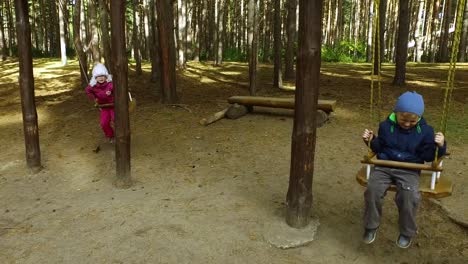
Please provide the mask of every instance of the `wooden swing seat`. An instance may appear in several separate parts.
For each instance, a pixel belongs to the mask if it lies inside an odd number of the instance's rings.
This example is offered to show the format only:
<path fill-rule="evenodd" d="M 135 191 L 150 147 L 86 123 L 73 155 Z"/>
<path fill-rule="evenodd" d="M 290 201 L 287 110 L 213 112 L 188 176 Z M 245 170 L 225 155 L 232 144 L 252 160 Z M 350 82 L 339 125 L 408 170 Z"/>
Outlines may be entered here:
<path fill-rule="evenodd" d="M 439 168 L 435 169 L 430 166 L 432 165 L 416 164 L 426 168 L 421 171 L 419 192 L 420 190 L 422 197 L 433 198 L 442 198 L 446 197 L 451 196 L 453 187 L 452 188 L 452 183 L 446 176 L 440 177 L 435 185 L 434 189 L 431 189 L 432 173 L 434 171 L 439 172 L 443 169 Z M 356 179 L 360 185 L 366 187 L 368 182 L 367 177 L 367 165 L 361 168 L 356 175 Z M 392 184 L 389 189 L 391 191 L 396 191 L 396 186 Z M 366 163 L 365 160 L 361 162 Z M 392 167 L 397 167 L 396 165 Z"/>

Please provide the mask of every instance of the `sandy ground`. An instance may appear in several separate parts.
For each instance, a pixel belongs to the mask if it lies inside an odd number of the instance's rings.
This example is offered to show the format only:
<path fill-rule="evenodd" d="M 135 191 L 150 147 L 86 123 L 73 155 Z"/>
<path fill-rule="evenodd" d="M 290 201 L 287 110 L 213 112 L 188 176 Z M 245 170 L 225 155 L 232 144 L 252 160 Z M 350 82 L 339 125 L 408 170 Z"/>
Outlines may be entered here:
<path fill-rule="evenodd" d="M 0 173 L 0 263 L 468 263 L 468 231 L 448 218 L 447 213 L 463 221 L 468 221 L 467 204 L 467 139 L 460 130 L 448 139 L 452 156 L 446 163 L 446 174 L 454 183 L 453 196 L 439 200 L 440 206 L 426 198 L 422 203 L 418 214 L 419 233 L 410 249 L 403 250 L 396 247 L 398 213 L 393 202 L 393 192 L 387 195 L 384 211 L 384 218 L 375 243 L 367 246 L 361 242 L 364 188 L 356 183 L 355 176 L 366 149 L 360 138 L 361 129 L 378 124 L 369 119 L 369 96 L 368 65 L 323 65 L 321 98 L 338 100 L 337 109 L 326 125 L 318 129 L 313 189 L 314 203 L 312 217 L 320 222 L 315 240 L 302 247 L 285 250 L 274 247 L 265 239 L 272 222 L 284 223 L 285 200 L 289 177 L 291 136 L 293 120 L 291 111 L 258 109 L 253 113 L 236 120 L 224 119 L 206 127 L 199 125 L 197 121 L 227 107 L 227 97 L 234 95 L 247 95 L 247 69 L 245 64 L 226 63 L 221 69 L 191 62 L 187 71 L 178 73 L 178 83 L 181 106 L 169 106 L 158 103 L 159 97 L 149 81 L 148 67 L 140 78 L 130 71 L 130 88 L 138 101 L 137 111 L 131 115 L 132 145 L 132 176 L 135 184 L 129 189 L 118 189 L 112 184 L 115 179 L 114 146 L 106 142 L 98 125 L 98 114 L 88 101 L 78 80 L 79 74 L 76 62 L 62 69 L 57 62 L 35 61 L 35 79 L 43 169 L 39 174 L 30 174 L 25 166 L 21 113 L 17 80 L 17 62 L 2 63 L 0 90 Z M 446 67 L 418 65 L 408 69 L 408 89 L 416 89 L 426 96 L 427 109 L 436 109 L 442 100 L 440 88 L 444 85 Z M 453 117 L 460 128 L 468 126 L 465 110 L 468 96 L 468 73 L 462 69 L 457 76 L 459 89 L 454 96 Z M 260 65 L 259 95 L 291 97 L 292 92 L 272 90 L 271 85 L 271 66 Z M 397 95 L 405 89 L 389 87 L 392 68 L 387 65 L 383 82 L 385 111 L 389 111 Z M 437 120 L 436 110 L 428 111 L 428 119 Z"/>

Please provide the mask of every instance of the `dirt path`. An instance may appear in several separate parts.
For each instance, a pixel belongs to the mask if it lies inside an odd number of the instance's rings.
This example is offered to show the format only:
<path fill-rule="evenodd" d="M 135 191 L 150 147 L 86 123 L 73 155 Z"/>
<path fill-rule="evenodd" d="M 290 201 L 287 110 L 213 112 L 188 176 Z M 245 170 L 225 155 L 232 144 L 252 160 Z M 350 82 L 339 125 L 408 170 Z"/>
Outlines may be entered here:
<path fill-rule="evenodd" d="M 16 71 L 3 69 L 0 79 L 0 143 L 4 150 L 0 152 L 0 263 L 468 263 L 468 231 L 453 223 L 439 207 L 428 200 L 423 201 L 418 215 L 419 233 L 411 250 L 402 250 L 393 245 L 397 235 L 397 213 L 391 192 L 386 199 L 384 218 L 376 242 L 369 246 L 361 243 L 362 228 L 363 188 L 353 179 L 360 166 L 359 159 L 367 151 L 360 140 L 361 130 L 368 125 L 368 81 L 364 80 L 367 66 L 351 65 L 323 65 L 321 97 L 338 100 L 338 107 L 330 122 L 318 130 L 314 184 L 314 215 L 320 222 L 316 240 L 303 247 L 286 250 L 274 248 L 264 238 L 266 223 L 273 221 L 284 221 L 284 204 L 289 177 L 291 132 L 293 119 L 290 112 L 267 113 L 259 111 L 236 120 L 222 120 L 207 127 L 197 124 L 200 119 L 226 107 L 226 97 L 247 94 L 245 65 L 232 63 L 216 69 L 200 64 L 190 64 L 189 71 L 179 74 L 178 86 L 184 108 L 161 105 L 146 80 L 150 78 L 146 70 L 143 77 L 130 76 L 131 89 L 139 104 L 136 112 L 131 117 L 132 141 L 132 174 L 136 183 L 132 188 L 124 190 L 113 188 L 112 183 L 115 176 L 113 146 L 105 142 L 99 127 L 97 112 L 91 107 L 78 83 L 78 68 L 74 63 L 63 72 L 51 64 L 42 70 L 45 61 L 39 61 L 35 71 L 42 157 L 45 169 L 37 175 L 28 174 L 24 164 L 24 148 Z M 452 157 L 447 163 L 447 173 L 455 183 L 454 196 L 441 200 L 444 207 L 461 218 L 468 219 L 466 203 L 468 179 L 466 175 L 467 142 L 461 133 L 453 133 L 451 148 Z M 440 92 L 435 87 L 423 88 L 429 83 L 439 85 L 444 69 L 412 67 L 408 72 L 409 86 L 427 95 L 427 108 L 438 105 Z M 454 102 L 454 114 L 459 125 L 466 127 L 466 90 L 461 90 Z M 260 95 L 293 96 L 289 92 L 271 90 L 267 81 L 271 73 L 268 66 L 261 65 Z M 396 89 L 384 94 L 390 108 L 394 99 L 402 90 Z M 468 79 L 460 79 L 461 86 L 467 86 Z M 437 117 L 436 111 L 427 113 L 429 117 Z"/>

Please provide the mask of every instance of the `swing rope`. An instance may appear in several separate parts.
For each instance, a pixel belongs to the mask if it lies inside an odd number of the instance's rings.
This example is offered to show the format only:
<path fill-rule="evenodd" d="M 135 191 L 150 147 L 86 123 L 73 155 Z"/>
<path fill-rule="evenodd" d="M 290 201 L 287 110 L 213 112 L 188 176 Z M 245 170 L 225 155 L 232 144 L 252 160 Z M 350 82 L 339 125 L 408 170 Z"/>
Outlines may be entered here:
<path fill-rule="evenodd" d="M 454 88 L 454 83 L 456 68 L 457 61 L 457 57 L 459 50 L 459 45 L 461 36 L 463 15 L 464 7 L 467 0 L 461 0 L 458 4 L 456 18 L 456 23 L 453 42 L 452 43 L 451 55 L 448 73 L 448 77 L 446 86 L 444 89 L 444 96 L 442 117 L 440 122 L 439 129 L 444 135 L 446 134 L 449 114 L 450 106 L 451 101 Z M 437 163 L 438 157 L 438 152 L 439 148 L 436 146 L 435 157 L 435 163 Z"/>
<path fill-rule="evenodd" d="M 374 15 L 372 31 L 372 54 L 371 65 L 372 69 L 371 74 L 370 100 L 370 122 L 372 125 L 373 120 L 377 120 L 377 123 L 380 122 L 381 114 L 380 108 L 381 104 L 381 70 L 380 37 L 380 21 L 379 12 L 380 0 L 374 0 Z M 375 115 L 374 104 L 375 106 L 374 97 L 374 82 L 375 68 L 374 66 L 377 61 L 377 115 Z M 368 156 L 372 156 L 372 151 L 370 147 L 370 141 L 368 141 L 368 146 L 369 152 Z"/>

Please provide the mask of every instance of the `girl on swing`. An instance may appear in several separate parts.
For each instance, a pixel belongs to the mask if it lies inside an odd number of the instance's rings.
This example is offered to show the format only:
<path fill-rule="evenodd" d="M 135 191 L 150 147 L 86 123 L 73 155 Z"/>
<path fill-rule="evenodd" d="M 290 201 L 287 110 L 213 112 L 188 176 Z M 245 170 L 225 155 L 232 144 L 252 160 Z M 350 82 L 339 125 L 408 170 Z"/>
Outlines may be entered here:
<path fill-rule="evenodd" d="M 380 123 L 377 137 L 372 130 L 365 129 L 362 136 L 365 143 L 370 145 L 371 150 L 376 154 L 378 159 L 404 162 L 421 163 L 433 161 L 435 157 L 436 147 L 438 147 L 438 157 L 446 154 L 446 145 L 444 135 L 440 132 L 434 134 L 434 129 L 428 124 L 422 116 L 424 111 L 424 101 L 422 96 L 415 92 L 408 92 L 402 94 L 398 99 L 393 111 L 386 120 Z M 382 212 L 382 202 L 387 190 L 391 184 L 395 184 L 397 188 L 395 199 L 399 212 L 399 224 L 400 234 L 396 241 L 397 246 L 401 248 L 408 248 L 417 232 L 416 213 L 421 197 L 419 190 L 419 179 L 420 171 L 416 170 L 376 166 L 370 176 L 365 194 L 364 233 L 363 242 L 370 245 L 375 239 Z"/>
<path fill-rule="evenodd" d="M 99 63 L 94 66 L 92 73 L 92 77 L 89 84 L 85 90 L 90 100 L 92 100 L 95 102 L 95 106 L 99 108 L 100 112 L 100 124 L 103 131 L 106 137 L 110 143 L 114 143 L 114 130 L 112 126 L 114 119 L 114 97 L 112 80 L 112 76 L 108 72 L 106 68 L 103 64 Z"/>

